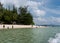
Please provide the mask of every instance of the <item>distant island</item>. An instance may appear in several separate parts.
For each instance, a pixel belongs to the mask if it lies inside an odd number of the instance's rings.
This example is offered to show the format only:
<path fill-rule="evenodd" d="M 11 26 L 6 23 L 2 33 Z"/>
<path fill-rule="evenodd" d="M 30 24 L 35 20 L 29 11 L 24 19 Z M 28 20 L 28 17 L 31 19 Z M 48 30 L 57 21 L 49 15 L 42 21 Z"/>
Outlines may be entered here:
<path fill-rule="evenodd" d="M 40 26 L 51 27 L 60 27 L 60 25 L 37 25 Z"/>

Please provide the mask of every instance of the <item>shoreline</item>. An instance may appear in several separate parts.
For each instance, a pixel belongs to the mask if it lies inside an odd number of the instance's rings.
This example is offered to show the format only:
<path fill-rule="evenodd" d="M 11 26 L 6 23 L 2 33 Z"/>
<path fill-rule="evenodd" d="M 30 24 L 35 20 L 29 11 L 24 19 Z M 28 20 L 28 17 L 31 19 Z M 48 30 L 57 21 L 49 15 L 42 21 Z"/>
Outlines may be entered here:
<path fill-rule="evenodd" d="M 14 28 L 12 29 L 19 28 L 45 28 L 45 26 L 38 26 L 32 25 L 34 26 L 30 25 L 15 25 L 9 24 L 11 25 L 8 24 L 0 24 L 0 29 L 10 29 Z M 4 27 L 2 26 L 4 25 Z"/>

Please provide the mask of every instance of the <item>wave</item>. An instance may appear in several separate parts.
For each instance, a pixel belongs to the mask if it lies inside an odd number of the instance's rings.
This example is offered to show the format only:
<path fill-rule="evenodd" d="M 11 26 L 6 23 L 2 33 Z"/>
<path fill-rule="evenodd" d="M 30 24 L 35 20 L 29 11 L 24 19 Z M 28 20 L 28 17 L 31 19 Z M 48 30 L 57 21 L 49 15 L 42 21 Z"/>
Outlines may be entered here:
<path fill-rule="evenodd" d="M 60 43 L 60 33 L 57 33 L 54 38 L 50 37 L 52 38 L 49 38 L 48 42 L 51 43 Z"/>

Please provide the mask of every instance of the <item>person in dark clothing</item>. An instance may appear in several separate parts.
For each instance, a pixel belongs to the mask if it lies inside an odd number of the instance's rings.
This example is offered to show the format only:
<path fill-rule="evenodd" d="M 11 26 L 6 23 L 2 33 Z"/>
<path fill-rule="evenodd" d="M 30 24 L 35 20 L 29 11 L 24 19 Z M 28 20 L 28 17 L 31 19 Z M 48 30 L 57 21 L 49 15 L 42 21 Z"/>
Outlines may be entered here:
<path fill-rule="evenodd" d="M 3 28 L 5 28 L 5 25 L 3 25 Z"/>

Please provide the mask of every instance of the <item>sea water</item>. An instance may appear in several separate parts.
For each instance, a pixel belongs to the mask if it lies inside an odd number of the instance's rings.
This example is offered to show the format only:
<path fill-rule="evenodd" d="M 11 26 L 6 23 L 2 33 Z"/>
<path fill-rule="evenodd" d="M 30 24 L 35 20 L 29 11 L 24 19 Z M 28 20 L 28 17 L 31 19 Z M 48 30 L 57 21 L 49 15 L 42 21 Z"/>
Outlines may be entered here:
<path fill-rule="evenodd" d="M 4 30 L 0 30 L 0 43 L 60 43 L 60 27 L 46 27 L 44 28 L 32 28 L 18 29 L 10 29 Z"/>
<path fill-rule="evenodd" d="M 47 27 L 49 28 L 45 28 L 33 29 L 35 31 L 33 31 L 36 36 L 34 36 L 35 38 L 35 42 L 33 43 L 60 43 L 60 27 Z"/>

